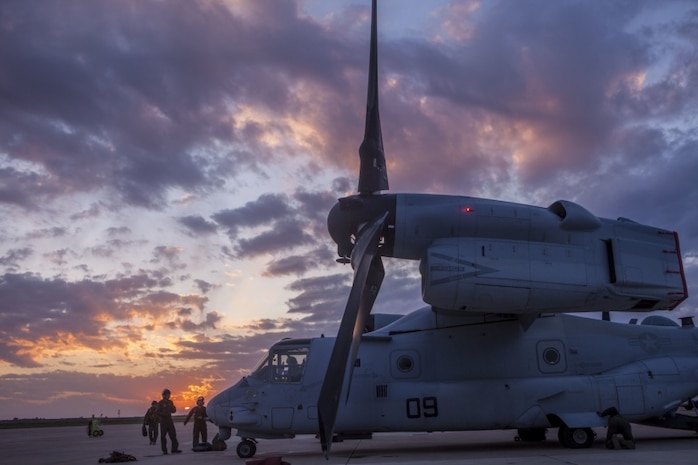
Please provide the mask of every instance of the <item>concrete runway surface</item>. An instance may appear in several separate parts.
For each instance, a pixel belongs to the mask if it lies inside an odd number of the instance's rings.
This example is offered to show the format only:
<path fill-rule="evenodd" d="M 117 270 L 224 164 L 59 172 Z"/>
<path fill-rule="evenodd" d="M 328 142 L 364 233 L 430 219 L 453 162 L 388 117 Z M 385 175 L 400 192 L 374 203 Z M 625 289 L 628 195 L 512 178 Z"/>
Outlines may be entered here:
<path fill-rule="evenodd" d="M 176 427 L 182 455 L 161 455 L 160 445 L 150 446 L 147 439 L 142 437 L 140 425 L 104 425 L 104 436 L 97 438 L 86 437 L 86 427 L 58 427 L 0 430 L 0 464 L 15 465 L 70 465 L 97 464 L 100 457 L 106 457 L 114 450 L 127 453 L 136 457 L 139 463 L 156 465 L 183 464 L 240 464 L 270 456 L 280 456 L 291 465 L 336 464 L 367 465 L 377 464 L 482 465 L 607 465 L 649 464 L 692 465 L 698 464 L 698 433 L 655 428 L 632 425 L 637 441 L 637 450 L 607 450 L 603 444 L 605 428 L 596 428 L 597 440 L 590 449 L 564 449 L 558 442 L 555 428 L 548 431 L 548 441 L 532 443 L 514 441 L 515 431 L 450 432 L 446 433 L 392 433 L 376 434 L 372 440 L 351 440 L 333 444 L 331 458 L 325 461 L 318 440 L 312 436 L 302 436 L 286 440 L 260 440 L 254 459 L 240 459 L 235 452 L 239 437 L 228 439 L 228 450 L 221 452 L 192 452 L 192 429 L 179 423 Z"/>

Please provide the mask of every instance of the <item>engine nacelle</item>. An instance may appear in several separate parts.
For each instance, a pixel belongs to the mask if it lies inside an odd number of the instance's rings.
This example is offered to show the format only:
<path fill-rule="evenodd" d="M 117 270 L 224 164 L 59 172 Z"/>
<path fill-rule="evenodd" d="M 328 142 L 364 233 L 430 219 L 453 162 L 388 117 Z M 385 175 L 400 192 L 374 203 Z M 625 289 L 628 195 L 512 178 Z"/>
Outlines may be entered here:
<path fill-rule="evenodd" d="M 626 227 L 600 228 L 596 233 L 586 233 L 588 240 L 570 244 L 516 240 L 458 237 L 435 240 L 427 250 L 420 264 L 423 298 L 425 302 L 439 308 L 477 312 L 518 313 L 607 311 L 647 311 L 672 309 L 687 297 L 685 282 L 676 234 L 652 228 L 652 233 L 645 233 L 649 228 L 639 225 L 640 233 L 633 229 L 634 223 Z M 608 232 L 615 232 L 614 237 L 603 237 Z"/>

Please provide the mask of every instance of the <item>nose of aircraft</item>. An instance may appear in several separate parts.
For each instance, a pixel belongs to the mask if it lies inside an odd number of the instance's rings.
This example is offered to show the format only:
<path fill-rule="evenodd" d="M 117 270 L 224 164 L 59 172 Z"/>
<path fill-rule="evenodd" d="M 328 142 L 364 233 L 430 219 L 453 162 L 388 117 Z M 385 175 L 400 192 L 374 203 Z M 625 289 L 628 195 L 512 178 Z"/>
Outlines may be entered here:
<path fill-rule="evenodd" d="M 212 422 L 218 426 L 228 425 L 231 422 L 227 420 L 226 412 L 229 411 L 229 389 L 228 389 L 218 394 L 208 402 L 206 409 L 207 415 Z"/>
<path fill-rule="evenodd" d="M 212 422 L 220 428 L 227 428 L 254 425 L 259 421 L 258 406 L 255 389 L 249 389 L 249 386 L 243 378 L 243 381 L 225 390 L 218 394 L 210 400 L 207 406 L 207 415 Z"/>

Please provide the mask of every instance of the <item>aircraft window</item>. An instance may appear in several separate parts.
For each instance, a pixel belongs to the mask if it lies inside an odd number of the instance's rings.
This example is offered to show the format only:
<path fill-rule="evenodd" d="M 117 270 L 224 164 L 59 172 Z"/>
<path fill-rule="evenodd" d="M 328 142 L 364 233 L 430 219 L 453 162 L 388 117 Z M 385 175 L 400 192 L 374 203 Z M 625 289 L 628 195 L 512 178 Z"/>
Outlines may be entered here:
<path fill-rule="evenodd" d="M 265 380 L 275 382 L 301 382 L 309 349 L 307 346 L 300 347 L 296 346 L 276 346 L 271 348 L 270 352 L 258 363 L 249 376 L 256 379 Z"/>
<path fill-rule="evenodd" d="M 551 347 L 552 348 L 546 348 L 543 353 L 543 358 L 546 363 L 550 365 L 555 365 L 560 362 L 560 358 L 561 358 L 560 354 L 556 349 Z"/>
<path fill-rule="evenodd" d="M 301 382 L 308 353 L 308 347 L 280 347 L 278 348 L 272 348 L 271 357 L 271 363 L 273 382 L 290 383 Z"/>
<path fill-rule="evenodd" d="M 405 355 L 403 356 L 402 356 L 398 359 L 397 364 L 398 368 L 401 372 L 406 373 L 411 371 L 414 365 L 414 363 L 411 357 Z"/>
<path fill-rule="evenodd" d="M 269 354 L 266 354 L 257 364 L 250 374 L 250 377 L 258 379 L 266 379 L 269 371 Z"/>

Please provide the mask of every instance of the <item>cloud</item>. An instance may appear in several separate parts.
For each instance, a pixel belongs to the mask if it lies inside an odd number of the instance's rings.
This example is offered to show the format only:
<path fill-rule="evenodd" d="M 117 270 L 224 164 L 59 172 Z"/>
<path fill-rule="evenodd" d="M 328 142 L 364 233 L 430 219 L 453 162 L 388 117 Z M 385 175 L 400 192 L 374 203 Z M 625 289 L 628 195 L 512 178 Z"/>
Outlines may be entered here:
<path fill-rule="evenodd" d="M 319 239 L 327 236 L 325 216 L 336 199 L 329 191 L 314 192 L 298 189 L 291 198 L 283 194 L 264 193 L 256 200 L 247 202 L 241 207 L 222 210 L 212 215 L 213 220 L 221 227 L 225 229 L 229 238 L 234 244 L 234 252 L 226 252 L 240 258 L 248 258 L 266 254 L 287 253 L 297 247 L 317 244 Z M 247 237 L 240 237 L 241 232 L 245 232 Z"/>
<path fill-rule="evenodd" d="M 268 263 L 264 276 L 272 277 L 277 276 L 294 275 L 301 276 L 311 271 L 321 268 L 325 268 L 334 263 L 335 256 L 329 249 L 322 247 L 306 253 L 299 255 L 288 256 L 274 260 Z"/>
<path fill-rule="evenodd" d="M 209 292 L 216 287 L 212 284 L 203 280 L 198 279 L 194 279 L 197 286 L 203 294 L 205 294 Z"/>
<path fill-rule="evenodd" d="M 236 251 L 238 257 L 252 257 L 266 253 L 283 252 L 292 250 L 296 247 L 303 245 L 315 244 L 316 238 L 306 233 L 300 221 L 292 220 L 276 221 L 272 229 L 261 233 L 249 239 L 241 239 L 237 241 Z"/>
<path fill-rule="evenodd" d="M 176 268 L 181 269 L 186 268 L 186 264 L 180 263 L 180 257 L 183 251 L 181 247 L 167 246 L 157 246 L 153 251 L 153 257 L 150 262 L 156 264 L 164 262 L 171 268 Z"/>
<path fill-rule="evenodd" d="M 694 74 L 685 70 L 687 61 L 668 63 L 667 76 L 677 73 L 684 79 L 662 80 L 660 85 L 645 84 L 630 91 L 629 84 L 638 81 L 656 61 L 657 36 L 631 30 L 632 21 L 643 12 L 644 4 L 620 5 L 616 3 L 589 6 L 574 2 L 551 5 L 532 1 L 522 3 L 502 2 L 484 5 L 480 12 L 455 19 L 452 10 L 445 10 L 450 22 L 466 24 L 471 31 L 464 40 L 445 43 L 420 36 L 384 42 L 384 80 L 390 80 L 382 99 L 383 130 L 391 178 L 420 191 L 429 190 L 470 193 L 515 199 L 512 195 L 548 194 L 543 200 L 550 203 L 558 192 L 583 187 L 586 181 L 574 176 L 578 171 L 601 169 L 619 135 L 634 123 L 648 124 L 646 111 L 631 102 L 653 101 L 641 107 L 661 109 L 655 116 L 674 118 L 686 111 L 674 102 L 687 102 L 686 109 L 696 101 L 685 78 Z M 436 150 L 441 163 L 434 163 L 428 155 Z M 683 19 L 686 23 L 670 27 L 680 30 L 692 19 Z M 527 194 L 516 188 L 525 183 Z M 666 28 L 661 35 L 676 35 Z M 668 136 L 667 129 L 656 128 Z M 537 198 L 521 199 L 536 202 Z"/>
<path fill-rule="evenodd" d="M 112 3 L 80 2 L 70 9 L 56 1 L 48 1 L 38 10 L 15 1 L 3 8 L 2 46 L 3 87 L 8 98 L 0 113 L 6 132 L 14 135 L 0 146 L 0 151 L 38 167 L 19 174 L 4 167 L 2 174 L 13 182 L 0 198 L 26 208 L 33 201 L 19 193 L 32 191 L 35 197 L 73 191 L 113 190 L 127 203 L 152 208 L 163 208 L 168 188 L 207 192 L 222 185 L 224 176 L 244 175 L 231 164 L 230 154 L 245 167 L 254 166 L 271 156 L 262 140 L 266 130 L 251 133 L 252 122 L 237 121 L 231 107 L 260 106 L 274 111 L 281 110 L 293 99 L 287 82 L 311 71 L 326 81 L 336 67 L 321 65 L 326 54 L 304 56 L 301 51 L 330 38 L 322 29 L 294 15 L 293 3 L 259 2 L 260 18 L 238 16 L 222 3 L 157 2 L 144 4 L 132 1 Z M 234 149 L 243 140 L 255 148 L 255 153 Z M 281 73 L 271 73 L 264 71 L 271 65 Z M 257 53 L 263 49 L 275 52 L 271 55 Z"/>
<path fill-rule="evenodd" d="M 203 313 L 208 298 L 195 295 L 182 295 L 166 291 L 159 287 L 169 287 L 169 279 L 159 280 L 145 274 L 135 275 L 102 282 L 90 280 L 71 282 L 59 278 L 47 279 L 29 273 L 19 274 L 6 273 L 0 277 L 0 300 L 4 303 L 0 315 L 0 334 L 3 340 L 3 360 L 22 366 L 35 366 L 48 354 L 55 350 L 79 349 L 96 350 L 124 346 L 128 340 L 121 339 L 122 334 L 110 327 L 111 323 L 128 321 L 135 318 L 157 321 L 170 318 L 183 308 L 193 308 Z M 218 320 L 215 313 L 210 313 L 206 321 L 210 327 Z M 39 340 L 43 344 L 34 346 Z"/>
<path fill-rule="evenodd" d="M 206 234 L 211 234 L 217 232 L 217 225 L 214 223 L 208 221 L 201 216 L 197 215 L 191 215 L 193 216 L 182 217 L 177 220 L 195 235 Z"/>
<path fill-rule="evenodd" d="M 10 167 L 4 167 L 0 169 L 0 178 L 1 182 L 0 193 L 0 202 L 25 208 L 31 208 L 36 206 L 34 198 L 38 192 L 47 195 L 55 194 L 56 190 L 48 188 L 44 186 L 40 176 L 36 173 L 28 173 L 17 170 Z"/>
<path fill-rule="evenodd" d="M 26 247 L 22 248 L 16 249 L 9 249 L 4 256 L 0 257 L 0 265 L 4 266 L 10 269 L 18 268 L 18 263 L 24 260 L 29 257 L 33 254 L 33 249 Z"/>
<path fill-rule="evenodd" d="M 208 329 L 216 329 L 216 323 L 220 321 L 223 317 L 214 311 L 206 314 L 205 321 L 197 324 L 189 320 L 184 320 L 181 325 L 182 329 L 186 331 L 196 331 Z"/>
<path fill-rule="evenodd" d="M 345 301 L 351 286 L 351 273 L 346 275 L 340 274 L 325 275 L 319 277 L 301 278 L 289 284 L 288 289 L 298 294 L 288 302 L 289 312 L 309 315 L 305 321 L 331 321 L 340 319 L 345 306 Z"/>
<path fill-rule="evenodd" d="M 277 194 L 262 194 L 257 200 L 248 202 L 243 206 L 238 208 L 222 210 L 214 214 L 213 218 L 217 223 L 226 228 L 228 236 L 233 240 L 237 238 L 240 229 L 264 225 L 275 221 L 284 219 L 291 214 L 291 209 L 288 204 L 288 200 L 285 195 Z"/>

